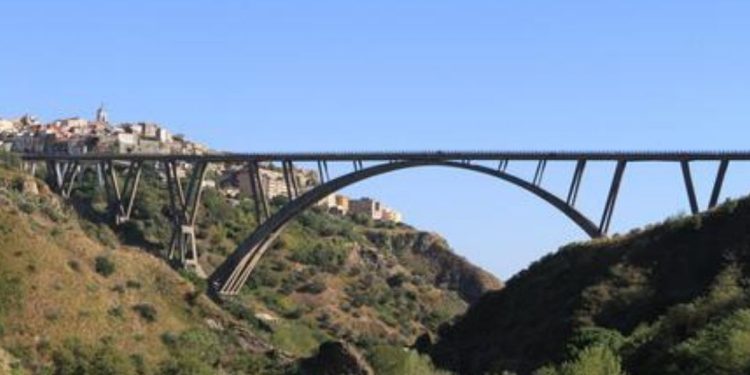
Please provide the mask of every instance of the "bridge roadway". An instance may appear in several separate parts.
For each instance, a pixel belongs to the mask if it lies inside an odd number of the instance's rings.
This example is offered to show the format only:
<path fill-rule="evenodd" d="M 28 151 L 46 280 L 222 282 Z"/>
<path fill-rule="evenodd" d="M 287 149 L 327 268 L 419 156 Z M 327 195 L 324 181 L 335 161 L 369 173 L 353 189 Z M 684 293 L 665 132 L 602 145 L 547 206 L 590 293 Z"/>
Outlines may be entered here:
<path fill-rule="evenodd" d="M 262 256 L 284 229 L 300 212 L 339 190 L 366 179 L 399 170 L 427 166 L 439 166 L 472 171 L 508 182 L 540 198 L 564 214 L 592 238 L 606 236 L 610 227 L 626 165 L 635 162 L 668 162 L 680 166 L 691 213 L 698 213 L 700 209 L 690 169 L 690 162 L 717 162 L 717 170 L 707 208 L 716 207 L 730 162 L 750 161 L 750 151 L 433 151 L 424 151 L 241 153 L 219 152 L 199 155 L 191 154 L 108 154 L 93 153 L 76 155 L 58 154 L 21 154 L 24 163 L 33 170 L 39 162 L 45 164 L 50 185 L 64 197 L 70 197 L 84 171 L 94 168 L 107 195 L 115 225 L 129 221 L 137 194 L 143 163 L 152 163 L 164 173 L 173 225 L 168 258 L 173 264 L 201 272 L 195 238 L 195 226 L 207 166 L 212 163 L 227 163 L 242 164 L 248 173 L 250 194 L 255 203 L 255 213 L 259 226 L 209 277 L 210 290 L 217 296 L 238 294 Z M 615 167 L 600 220 L 585 215 L 575 206 L 586 166 L 589 162 L 613 163 Z M 283 207 L 272 211 L 260 172 L 261 163 L 280 162 L 289 200 Z M 548 162 L 573 162 L 575 166 L 567 194 L 560 197 L 544 187 L 542 182 Z M 300 186 L 293 163 L 317 162 L 318 181 L 316 186 Z M 518 161 L 537 162 L 533 178 L 518 176 L 507 171 L 508 163 Z M 328 162 L 350 162 L 354 170 L 330 177 Z M 180 177 L 179 165 L 190 164 L 186 178 Z"/>
<path fill-rule="evenodd" d="M 203 161 L 208 162 L 241 162 L 256 161 L 260 162 L 290 160 L 298 162 L 337 161 L 379 161 L 402 160 L 430 161 L 453 160 L 498 161 L 504 160 L 513 161 L 575 161 L 579 160 L 598 161 L 648 161 L 652 162 L 663 161 L 717 161 L 721 160 L 750 161 L 750 151 L 581 151 L 450 151 L 428 150 L 426 151 L 389 151 L 355 152 L 344 151 L 330 152 L 291 152 L 269 153 L 243 153 L 221 152 L 198 155 L 194 154 L 139 154 L 95 153 L 75 155 L 55 154 L 21 154 L 22 159 L 30 161 L 64 160 L 69 161 L 92 161 L 111 160 L 134 161 L 154 161 L 177 160 L 191 162 Z"/>

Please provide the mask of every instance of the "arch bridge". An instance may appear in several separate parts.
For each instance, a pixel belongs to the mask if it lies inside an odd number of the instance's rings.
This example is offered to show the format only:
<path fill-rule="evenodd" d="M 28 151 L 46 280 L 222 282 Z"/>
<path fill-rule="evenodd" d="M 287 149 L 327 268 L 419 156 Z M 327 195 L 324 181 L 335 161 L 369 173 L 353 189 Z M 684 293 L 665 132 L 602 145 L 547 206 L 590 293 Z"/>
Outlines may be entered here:
<path fill-rule="evenodd" d="M 101 185 L 107 193 L 114 224 L 119 225 L 129 220 L 137 194 L 143 163 L 153 163 L 164 175 L 171 208 L 173 228 L 168 255 L 169 260 L 182 266 L 199 270 L 194 228 L 207 168 L 212 163 L 241 164 L 248 172 L 251 197 L 255 202 L 255 214 L 259 225 L 208 278 L 211 291 L 217 295 L 233 295 L 238 293 L 263 255 L 288 224 L 301 212 L 334 192 L 366 179 L 400 170 L 428 166 L 440 166 L 471 171 L 499 179 L 521 188 L 553 206 L 593 238 L 606 236 L 610 227 L 626 166 L 632 163 L 670 163 L 678 165 L 682 173 L 688 204 L 692 213 L 700 212 L 690 168 L 691 162 L 702 161 L 716 162 L 717 169 L 708 203 L 709 209 L 717 205 L 729 163 L 750 160 L 750 152 L 548 152 L 427 151 L 423 152 L 327 152 L 305 153 L 216 153 L 201 155 L 152 154 L 83 154 L 79 155 L 37 154 L 21 154 L 25 167 L 34 171 L 38 162 L 46 164 L 50 185 L 65 198 L 69 197 L 85 169 L 91 168 L 97 173 Z M 595 162 L 615 165 L 605 204 L 599 217 L 588 217 L 575 207 L 586 166 Z M 270 163 L 280 163 L 289 201 L 275 212 L 271 212 L 268 197 L 261 179 L 260 168 Z M 548 163 L 569 163 L 575 166 L 565 196 L 558 196 L 543 186 L 543 180 Z M 301 186 L 294 164 L 311 163 L 317 166 L 317 178 L 314 186 Z M 507 171 L 510 162 L 534 162 L 536 166 L 533 178 L 524 178 Z M 352 169 L 333 177 L 328 169 L 331 163 L 349 164 Z M 182 165 L 189 165 L 187 176 L 180 175 Z"/>

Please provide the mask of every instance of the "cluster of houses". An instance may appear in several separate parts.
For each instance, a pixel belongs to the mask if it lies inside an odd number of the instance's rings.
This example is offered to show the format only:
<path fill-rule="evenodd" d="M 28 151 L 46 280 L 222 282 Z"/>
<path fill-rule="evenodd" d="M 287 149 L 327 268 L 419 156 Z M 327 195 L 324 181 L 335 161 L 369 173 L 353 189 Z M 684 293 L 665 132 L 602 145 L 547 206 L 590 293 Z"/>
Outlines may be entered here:
<path fill-rule="evenodd" d="M 90 120 L 78 117 L 57 120 L 43 125 L 35 117 L 27 115 L 14 119 L 0 119 L 0 150 L 27 153 L 45 153 L 80 154 L 92 152 L 115 153 L 162 153 L 199 154 L 208 152 L 208 147 L 186 140 L 183 136 L 170 134 L 168 130 L 154 123 L 145 122 L 120 124 L 115 126 L 110 124 L 107 113 L 102 106 L 96 112 L 95 120 Z"/>
<path fill-rule="evenodd" d="M 184 136 L 171 134 L 167 129 L 157 124 L 148 122 L 110 124 L 107 112 L 103 106 L 96 111 L 94 121 L 78 117 L 57 120 L 43 125 L 36 117 L 27 115 L 14 119 L 0 119 L 0 150 L 23 153 L 40 153 L 73 155 L 89 153 L 192 154 L 204 154 L 211 151 L 206 146 L 187 140 Z M 353 199 L 337 194 L 328 197 L 320 202 L 320 206 L 332 213 L 343 215 L 363 215 L 374 220 L 397 222 L 401 222 L 401 214 L 370 198 Z M 237 165 L 216 165 L 211 168 L 214 175 L 218 176 L 217 180 L 206 180 L 204 184 L 221 190 L 224 195 L 234 200 L 251 196 L 250 177 L 246 167 Z M 263 190 L 269 199 L 288 195 L 287 187 L 282 171 L 269 163 L 259 168 L 260 180 Z M 317 185 L 319 180 L 316 171 L 295 168 L 293 176 L 302 192 L 310 189 Z M 183 165 L 177 172 L 184 176 L 187 165 Z"/>

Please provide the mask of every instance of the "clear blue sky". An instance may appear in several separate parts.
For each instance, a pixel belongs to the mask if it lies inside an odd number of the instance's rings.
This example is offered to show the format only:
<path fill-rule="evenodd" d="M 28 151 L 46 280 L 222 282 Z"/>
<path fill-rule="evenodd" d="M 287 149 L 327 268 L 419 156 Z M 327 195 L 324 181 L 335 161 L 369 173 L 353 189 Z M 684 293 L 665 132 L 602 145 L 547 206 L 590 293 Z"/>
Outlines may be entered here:
<path fill-rule="evenodd" d="M 237 151 L 443 149 L 750 149 L 750 1 L 391 1 L 68 1 L 6 0 L 0 3 L 0 116 L 13 117 L 30 111 L 45 120 L 74 115 L 91 116 L 100 102 L 106 102 L 114 121 L 152 120 L 182 132 L 217 149 Z M 349 194 L 374 196 L 403 211 L 409 223 L 444 234 L 459 253 L 505 278 L 567 241 L 582 239 L 584 234 L 553 209 L 512 186 L 467 172 L 427 168 L 380 177 L 349 189 Z M 620 231 L 688 209 L 677 166 L 639 166 L 628 170 L 612 226 Z M 598 219 L 612 167 L 604 165 L 592 168 L 582 184 L 581 208 Z M 732 166 L 725 195 L 750 193 L 750 166 Z M 545 186 L 564 194 L 572 166 L 550 164 Z M 705 204 L 714 165 L 695 166 L 701 204 Z M 511 169 L 529 177 L 530 166 L 512 165 Z"/>

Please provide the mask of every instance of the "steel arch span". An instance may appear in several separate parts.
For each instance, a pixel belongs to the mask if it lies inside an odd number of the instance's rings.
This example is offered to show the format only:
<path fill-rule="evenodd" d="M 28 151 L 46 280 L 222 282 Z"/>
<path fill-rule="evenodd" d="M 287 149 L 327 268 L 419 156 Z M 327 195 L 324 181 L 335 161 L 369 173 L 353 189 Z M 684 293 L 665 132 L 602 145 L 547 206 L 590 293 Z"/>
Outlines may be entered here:
<path fill-rule="evenodd" d="M 426 166 L 442 166 L 462 169 L 476 172 L 495 177 L 524 189 L 553 206 L 564 214 L 592 238 L 603 236 L 605 232 L 573 206 L 570 198 L 566 201 L 542 188 L 536 179 L 533 183 L 507 173 L 501 169 L 495 169 L 484 166 L 463 162 L 440 160 L 442 161 L 395 161 L 359 169 L 321 184 L 292 200 L 265 221 L 247 238 L 237 248 L 215 271 L 209 278 L 209 284 L 213 293 L 224 295 L 236 295 L 248 279 L 261 257 L 289 223 L 303 211 L 312 206 L 327 196 L 346 187 L 369 178 L 404 169 Z"/>

